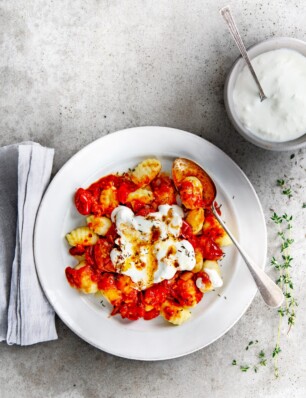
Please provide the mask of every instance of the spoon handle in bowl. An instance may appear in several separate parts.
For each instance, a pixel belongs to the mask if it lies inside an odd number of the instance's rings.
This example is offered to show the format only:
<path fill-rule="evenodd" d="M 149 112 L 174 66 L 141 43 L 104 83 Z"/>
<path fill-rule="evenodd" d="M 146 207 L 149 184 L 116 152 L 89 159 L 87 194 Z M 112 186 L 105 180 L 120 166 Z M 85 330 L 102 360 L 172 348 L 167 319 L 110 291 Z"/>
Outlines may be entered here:
<path fill-rule="evenodd" d="M 231 13 L 229 5 L 224 7 L 219 10 L 222 17 L 223 17 L 236 44 L 249 69 L 258 87 L 260 99 L 262 101 L 267 98 L 262 88 L 255 72 L 252 65 L 245 47 L 239 32 L 236 24 Z"/>
<path fill-rule="evenodd" d="M 268 306 L 275 308 L 280 307 L 284 299 L 284 296 L 282 291 L 262 269 L 252 261 L 242 248 L 231 232 L 229 230 L 222 219 L 220 217 L 214 207 L 212 206 L 213 213 L 236 247 L 244 260 L 258 288 L 263 299 Z"/>

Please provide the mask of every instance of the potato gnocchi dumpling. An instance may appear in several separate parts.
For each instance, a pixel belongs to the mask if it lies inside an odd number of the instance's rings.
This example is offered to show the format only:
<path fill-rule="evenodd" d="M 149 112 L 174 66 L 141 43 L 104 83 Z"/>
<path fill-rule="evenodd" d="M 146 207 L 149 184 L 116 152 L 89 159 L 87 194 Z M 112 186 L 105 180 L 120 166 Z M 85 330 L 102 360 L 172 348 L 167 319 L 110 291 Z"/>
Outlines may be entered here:
<path fill-rule="evenodd" d="M 89 227 L 81 227 L 77 228 L 66 235 L 66 238 L 70 246 L 74 246 L 78 245 L 87 246 L 95 245 L 97 242 L 99 238 L 97 234 L 92 231 Z"/>
<path fill-rule="evenodd" d="M 195 250 L 195 254 L 196 264 L 192 271 L 192 272 L 196 273 L 201 271 L 203 267 L 203 256 L 200 250 L 196 248 Z"/>
<path fill-rule="evenodd" d="M 105 213 L 111 213 L 113 209 L 117 207 L 119 203 L 117 195 L 117 191 L 115 187 L 111 187 L 101 191 L 100 198 L 100 203 Z"/>
<path fill-rule="evenodd" d="M 112 224 L 111 220 L 109 218 L 105 217 L 100 217 L 92 215 L 86 218 L 87 222 L 89 228 L 97 234 L 103 236 L 105 236 L 109 230 Z"/>
<path fill-rule="evenodd" d="M 203 264 L 203 269 L 205 272 L 205 269 L 215 270 L 218 274 L 220 276 L 221 276 L 221 272 L 220 267 L 217 261 L 207 260 L 205 260 Z"/>
<path fill-rule="evenodd" d="M 209 216 L 206 216 L 205 221 L 203 227 L 203 233 L 206 235 L 211 237 L 219 246 L 223 247 L 227 246 L 232 245 L 232 241 L 228 235 L 214 216 L 214 215 L 210 214 Z"/>
<path fill-rule="evenodd" d="M 196 209 L 202 207 L 203 205 L 202 201 L 203 189 L 202 185 L 199 179 L 193 176 L 189 176 L 191 177 L 186 177 L 182 182 L 180 186 L 179 191 L 182 203 L 187 209 Z"/>
<path fill-rule="evenodd" d="M 133 204 L 136 202 L 143 204 L 143 205 L 151 203 L 154 199 L 154 196 L 151 190 L 147 188 L 140 188 L 135 191 L 130 193 L 127 198 L 127 203 L 131 203 L 133 208 L 134 208 Z"/>
<path fill-rule="evenodd" d="M 175 325 L 180 325 L 188 320 L 191 316 L 191 315 L 190 311 L 178 305 L 174 302 L 169 300 L 166 300 L 162 306 L 160 314 L 169 322 Z"/>
<path fill-rule="evenodd" d="M 143 187 L 149 184 L 159 173 L 161 169 L 161 163 L 156 159 L 146 159 L 137 165 L 135 169 L 132 171 L 131 176 L 131 180 L 139 187 Z"/>
<path fill-rule="evenodd" d="M 179 303 L 179 304 L 183 306 L 183 308 L 189 308 L 193 307 L 197 304 L 198 300 L 197 290 L 196 285 L 194 279 L 193 280 L 194 274 L 191 272 L 184 272 L 178 280 L 177 282 L 176 297 Z"/>
<path fill-rule="evenodd" d="M 98 284 L 99 291 L 114 307 L 116 312 L 122 304 L 127 305 L 134 304 L 136 298 L 137 301 L 137 292 L 135 284 L 131 282 L 131 278 L 125 275 L 120 275 L 116 276 L 112 273 L 106 273 L 102 276 L 101 283 Z"/>
<path fill-rule="evenodd" d="M 202 230 L 205 216 L 204 215 L 204 209 L 202 208 L 197 208 L 199 209 L 194 209 L 188 212 L 187 216 L 186 217 L 186 222 L 191 226 L 193 234 L 195 235 L 199 234 Z"/>
<path fill-rule="evenodd" d="M 178 158 L 173 162 L 172 171 L 173 179 L 176 186 L 180 189 L 181 184 L 183 180 L 187 177 L 193 176 L 197 178 L 201 182 L 203 189 L 203 207 L 210 207 L 215 199 L 216 193 L 214 185 L 210 183 L 211 180 L 208 174 L 198 165 L 194 162 L 188 159 L 182 158 Z"/>
<path fill-rule="evenodd" d="M 106 289 L 100 289 L 99 292 L 108 300 L 110 304 L 114 305 L 118 305 L 122 300 L 122 292 L 118 289 L 115 287 L 111 287 L 111 288 L 104 290 Z"/>
<path fill-rule="evenodd" d="M 66 270 L 66 275 L 69 282 L 71 286 L 76 288 L 86 294 L 92 294 L 98 292 L 98 285 L 95 279 L 95 275 L 93 271 L 89 265 L 85 261 L 81 261 L 74 269 L 69 267 Z"/>

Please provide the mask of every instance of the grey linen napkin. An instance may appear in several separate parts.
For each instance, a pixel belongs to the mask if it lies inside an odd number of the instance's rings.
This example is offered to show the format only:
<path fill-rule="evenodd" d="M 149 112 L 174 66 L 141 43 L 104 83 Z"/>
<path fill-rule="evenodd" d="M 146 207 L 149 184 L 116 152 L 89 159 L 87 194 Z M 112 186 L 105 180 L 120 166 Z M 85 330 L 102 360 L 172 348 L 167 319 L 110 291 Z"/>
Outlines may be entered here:
<path fill-rule="evenodd" d="M 53 340 L 57 338 L 55 326 L 54 312 L 47 300 L 40 286 L 35 267 L 33 248 L 33 238 L 36 215 L 42 197 L 50 178 L 54 153 L 53 149 L 45 148 L 34 142 L 0 148 L 0 283 L 0 342 L 5 340 L 9 344 L 28 345 L 44 341 Z"/>

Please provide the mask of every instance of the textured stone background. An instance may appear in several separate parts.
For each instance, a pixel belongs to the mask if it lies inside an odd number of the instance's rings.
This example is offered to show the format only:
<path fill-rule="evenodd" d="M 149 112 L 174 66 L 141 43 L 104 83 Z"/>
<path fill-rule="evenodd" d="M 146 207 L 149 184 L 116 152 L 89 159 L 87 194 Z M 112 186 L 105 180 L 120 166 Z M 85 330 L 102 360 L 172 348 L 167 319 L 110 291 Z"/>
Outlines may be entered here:
<path fill-rule="evenodd" d="M 225 2 L 218 0 L 120 0 L 0 0 L 0 145 L 27 140 L 34 140 L 56 149 L 54 173 L 79 149 L 96 138 L 120 129 L 142 125 L 156 125 L 176 127 L 202 136 L 221 148 L 237 162 L 251 180 L 262 202 L 268 226 L 270 255 L 276 251 L 275 230 L 269 220 L 271 207 L 294 214 L 295 289 L 299 302 L 296 325 L 288 337 L 284 333 L 280 361 L 280 378 L 275 381 L 270 363 L 256 374 L 252 371 L 244 374 L 230 364 L 233 358 L 246 363 L 254 360 L 256 351 L 244 351 L 248 341 L 258 339 L 260 347 L 270 354 L 276 337 L 277 311 L 268 309 L 257 295 L 246 314 L 229 333 L 209 347 L 184 358 L 164 362 L 148 363 L 125 360 L 101 352 L 82 341 L 58 321 L 59 340 L 26 348 L 0 346 L 0 397 L 9 397 L 188 397 L 306 397 L 305 224 L 306 209 L 302 210 L 302 203 L 306 202 L 305 185 L 305 150 L 296 151 L 294 159 L 290 159 L 291 153 L 270 153 L 246 143 L 233 129 L 226 116 L 223 101 L 223 86 L 226 74 L 238 53 L 217 11 Z M 273 36 L 290 36 L 306 40 L 304 0 L 273 0 L 267 1 L 237 0 L 230 2 L 247 46 Z M 290 202 L 281 194 L 274 181 L 285 175 L 289 178 L 294 194 Z"/>

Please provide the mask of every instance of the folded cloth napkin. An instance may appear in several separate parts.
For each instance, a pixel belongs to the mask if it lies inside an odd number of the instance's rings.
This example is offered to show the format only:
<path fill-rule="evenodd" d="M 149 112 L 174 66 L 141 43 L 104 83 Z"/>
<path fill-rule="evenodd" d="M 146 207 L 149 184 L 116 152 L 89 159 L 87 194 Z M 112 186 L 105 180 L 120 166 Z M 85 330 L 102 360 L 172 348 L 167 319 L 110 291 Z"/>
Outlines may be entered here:
<path fill-rule="evenodd" d="M 47 300 L 41 288 L 36 272 L 33 249 L 33 236 L 36 216 L 42 196 L 50 179 L 54 153 L 53 149 L 43 147 L 35 143 L 23 143 L 19 145 L 11 145 L 0 149 L 0 284 L 0 342 L 5 340 L 9 344 L 28 345 L 44 341 L 53 340 L 57 338 L 54 312 Z"/>

